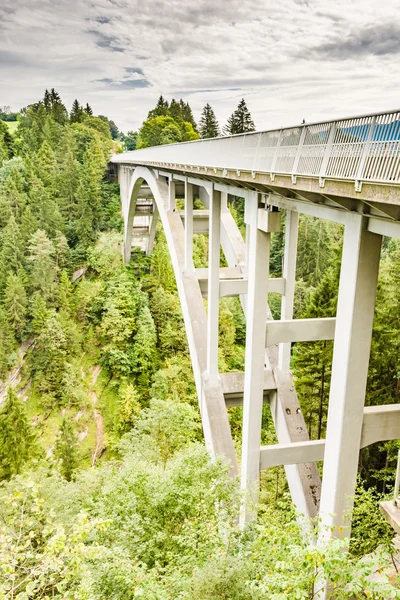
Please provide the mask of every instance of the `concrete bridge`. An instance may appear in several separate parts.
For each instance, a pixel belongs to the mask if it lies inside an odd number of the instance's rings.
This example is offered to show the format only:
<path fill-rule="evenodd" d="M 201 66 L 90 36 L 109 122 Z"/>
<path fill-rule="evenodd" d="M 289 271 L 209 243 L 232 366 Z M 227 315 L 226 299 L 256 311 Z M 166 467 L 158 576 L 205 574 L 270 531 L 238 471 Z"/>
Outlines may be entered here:
<path fill-rule="evenodd" d="M 301 513 L 311 519 L 319 513 L 324 523 L 338 534 L 344 526 L 346 536 L 351 532 L 349 523 L 360 449 L 375 442 L 400 438 L 400 404 L 366 408 L 364 404 L 382 236 L 400 237 L 400 111 L 233 136 L 143 149 L 113 156 L 112 163 L 117 164 L 125 226 L 124 257 L 129 262 L 132 244 L 139 244 L 148 254 L 152 251 L 158 219 L 162 222 L 172 260 L 186 328 L 206 443 L 211 453 L 227 455 L 234 475 L 238 472 L 226 406 L 243 403 L 241 486 L 251 492 L 255 504 L 243 507 L 242 523 L 251 518 L 255 511 L 260 470 L 284 464 L 292 498 Z M 293 308 L 298 230 L 298 218 L 301 213 L 344 224 L 344 240 L 336 318 L 293 320 Z M 310 441 L 289 368 L 291 341 L 335 340 L 326 440 Z M 245 373 L 218 373 L 218 317 L 220 296 L 239 295 L 246 318 Z M 269 257 L 271 233 L 279 230 L 282 210 L 286 213 L 283 278 L 269 278 Z M 209 233 L 209 262 L 207 270 L 193 268 L 193 234 Z M 262 402 L 270 404 L 279 444 L 261 446 Z M 228 195 L 245 198 L 246 242 L 243 238 L 227 207 Z M 282 295 L 281 321 L 273 320 L 267 303 L 270 291 Z M 201 198 L 205 211 L 193 211 L 193 197 Z M 220 268 L 220 246 L 230 266 Z M 184 198 L 184 212 L 176 209 L 176 198 Z M 324 461 L 322 483 L 315 461 Z M 203 297 L 208 297 L 206 313 Z"/>

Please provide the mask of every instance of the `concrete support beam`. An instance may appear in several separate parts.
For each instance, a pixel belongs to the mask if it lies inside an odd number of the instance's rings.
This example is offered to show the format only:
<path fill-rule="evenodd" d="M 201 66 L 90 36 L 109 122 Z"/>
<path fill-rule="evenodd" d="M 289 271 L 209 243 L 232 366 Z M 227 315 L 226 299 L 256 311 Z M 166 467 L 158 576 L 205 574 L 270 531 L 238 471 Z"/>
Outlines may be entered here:
<path fill-rule="evenodd" d="M 232 279 L 220 278 L 220 297 L 243 295 L 247 294 L 248 286 L 248 279 L 233 278 Z M 269 278 L 269 293 L 275 293 L 282 294 L 285 287 L 285 280 L 282 278 Z M 199 282 L 203 296 L 207 297 L 208 291 L 208 279 L 199 278 Z"/>
<path fill-rule="evenodd" d="M 328 535 L 339 535 L 338 528 L 345 527 L 344 534 L 350 536 L 350 523 L 361 441 L 363 414 L 372 330 L 382 236 L 367 232 L 365 218 L 359 215 L 351 214 L 345 227 L 338 301 L 327 429 L 320 513 L 325 530 L 322 534 L 322 540 Z"/>
<path fill-rule="evenodd" d="M 153 250 L 155 237 L 156 233 L 159 216 L 158 208 L 154 200 L 154 206 L 152 209 L 152 213 L 150 226 L 149 237 L 147 245 L 146 254 L 150 255 Z"/>
<path fill-rule="evenodd" d="M 210 205 L 210 223 L 209 246 L 208 285 L 208 313 L 207 336 L 207 378 L 209 382 L 215 382 L 218 378 L 218 349 L 219 327 L 219 284 L 220 262 L 220 236 L 221 214 L 221 192 L 212 190 Z"/>
<path fill-rule="evenodd" d="M 400 238 L 400 223 L 392 222 L 386 220 L 382 220 L 375 218 L 369 218 L 368 223 L 368 231 L 381 235 L 396 238 Z"/>
<path fill-rule="evenodd" d="M 193 272 L 194 267 L 193 262 L 193 185 L 188 182 L 186 177 L 185 184 L 185 207 L 184 211 L 185 219 L 185 273 Z"/>
<path fill-rule="evenodd" d="M 168 194 L 168 210 L 175 210 L 176 208 L 176 198 L 175 181 L 171 178 L 169 179 Z"/>
<path fill-rule="evenodd" d="M 391 405 L 365 407 L 363 414 L 363 423 L 360 448 L 362 448 L 377 442 L 400 439 L 400 404 L 393 404 Z"/>
<path fill-rule="evenodd" d="M 325 440 L 311 440 L 313 441 L 298 442 L 286 444 L 278 444 L 266 446 L 262 446 L 260 452 L 260 471 L 272 467 L 283 465 L 291 465 L 321 461 L 324 459 L 325 445 Z"/>
<path fill-rule="evenodd" d="M 250 494 L 255 506 L 258 499 L 259 473 L 263 396 L 263 384 L 265 345 L 265 324 L 267 316 L 267 301 L 269 274 L 270 234 L 260 230 L 258 226 L 258 193 L 250 194 L 246 202 L 246 218 L 249 224 L 248 253 L 248 288 L 246 318 L 246 338 L 245 361 L 244 396 L 242 442 L 241 488 Z M 240 519 L 242 526 L 255 515 L 254 509 L 245 501 L 242 507 Z"/>
<path fill-rule="evenodd" d="M 345 224 L 350 215 L 343 210 L 332 208 L 322 204 L 314 204 L 310 202 L 300 202 L 297 200 L 293 200 L 274 194 L 268 194 L 266 197 L 266 202 L 270 205 L 275 206 L 282 209 L 304 214 L 343 224 Z"/>
<path fill-rule="evenodd" d="M 284 293 L 282 297 L 281 308 L 281 319 L 285 320 L 289 320 L 293 319 L 294 294 L 295 290 L 297 251 L 299 214 L 295 212 L 286 210 L 285 235 L 285 241 L 283 271 L 283 277 L 286 283 Z M 283 370 L 289 370 L 290 366 L 291 342 L 287 343 L 280 343 L 279 348 L 279 367 Z"/>
<path fill-rule="evenodd" d="M 268 321 L 266 325 L 266 334 L 265 343 L 266 347 L 272 346 L 279 343 L 302 342 L 310 341 L 329 340 L 334 339 L 335 333 L 335 318 L 315 318 L 310 319 L 303 319 L 272 321 Z"/>
<path fill-rule="evenodd" d="M 220 376 L 224 395 L 227 406 L 234 406 L 243 405 L 244 385 L 244 372 L 231 372 L 229 373 L 221 373 Z M 270 392 L 276 390 L 276 383 L 272 371 L 268 370 L 264 370 L 263 385 L 263 390 L 264 402 L 268 401 Z"/>
<path fill-rule="evenodd" d="M 360 448 L 379 442 L 400 439 L 400 405 L 398 404 L 378 406 L 365 407 L 363 413 L 363 421 Z M 325 445 L 326 441 L 323 439 L 317 440 L 285 444 L 279 444 L 261 447 L 260 470 L 275 466 L 298 464 L 324 460 Z"/>

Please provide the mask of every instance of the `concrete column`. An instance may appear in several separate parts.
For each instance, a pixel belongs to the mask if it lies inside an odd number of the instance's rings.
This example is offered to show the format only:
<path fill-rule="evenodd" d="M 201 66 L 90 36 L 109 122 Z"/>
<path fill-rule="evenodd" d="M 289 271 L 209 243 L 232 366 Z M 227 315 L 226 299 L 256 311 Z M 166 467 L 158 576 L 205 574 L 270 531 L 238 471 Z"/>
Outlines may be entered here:
<path fill-rule="evenodd" d="M 185 208 L 184 206 L 185 214 L 185 272 L 193 272 L 193 185 L 188 183 L 187 178 L 185 181 Z"/>
<path fill-rule="evenodd" d="M 242 447 L 241 488 L 249 491 L 253 506 L 249 506 L 249 497 L 242 508 L 240 519 L 242 526 L 254 516 L 258 496 L 263 396 L 265 352 L 265 338 L 267 314 L 267 299 L 269 272 L 270 234 L 260 230 L 257 226 L 258 208 L 258 195 L 255 191 L 246 198 L 247 247 L 248 289 L 246 313 L 246 339 L 243 416 Z"/>
<path fill-rule="evenodd" d="M 172 177 L 169 181 L 169 186 L 168 191 L 169 189 L 168 206 L 168 210 L 175 210 L 176 206 L 176 200 L 175 185 L 175 181 L 172 180 Z"/>
<path fill-rule="evenodd" d="M 281 320 L 289 320 L 293 318 L 294 293 L 295 289 L 298 231 L 299 213 L 286 209 L 285 241 L 283 271 L 283 277 L 285 280 L 285 292 L 282 297 L 281 308 Z M 279 366 L 284 371 L 288 371 L 290 367 L 290 361 L 291 343 L 281 343 L 279 346 Z"/>
<path fill-rule="evenodd" d="M 352 214 L 348 218 L 345 228 L 338 301 L 328 416 L 320 512 L 323 526 L 328 529 L 321 531 L 321 541 L 331 536 L 350 536 L 350 523 L 358 464 L 366 387 L 378 273 L 382 236 L 366 231 L 366 219 L 360 215 Z"/>
<path fill-rule="evenodd" d="M 218 348 L 219 326 L 219 279 L 220 257 L 220 237 L 221 215 L 221 193 L 212 189 L 210 196 L 209 220 L 210 224 L 209 235 L 208 279 L 208 313 L 207 336 L 207 370 L 208 380 L 210 383 L 218 378 Z"/>

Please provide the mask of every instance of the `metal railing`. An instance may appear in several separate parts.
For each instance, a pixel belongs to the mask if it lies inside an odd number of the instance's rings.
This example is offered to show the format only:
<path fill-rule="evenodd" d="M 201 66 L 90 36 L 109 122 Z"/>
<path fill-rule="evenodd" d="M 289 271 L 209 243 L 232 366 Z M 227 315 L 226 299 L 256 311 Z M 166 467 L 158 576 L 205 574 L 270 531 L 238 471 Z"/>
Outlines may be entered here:
<path fill-rule="evenodd" d="M 363 182 L 370 182 L 400 184 L 400 110 L 384 113 L 304 125 L 268 131 L 257 132 L 142 149 L 113 156 L 112 162 L 175 165 L 247 171 L 271 174 L 272 179 L 275 174 L 290 174 L 294 182 L 297 176 L 318 177 L 322 187 L 326 178 L 354 181 L 358 190 Z"/>

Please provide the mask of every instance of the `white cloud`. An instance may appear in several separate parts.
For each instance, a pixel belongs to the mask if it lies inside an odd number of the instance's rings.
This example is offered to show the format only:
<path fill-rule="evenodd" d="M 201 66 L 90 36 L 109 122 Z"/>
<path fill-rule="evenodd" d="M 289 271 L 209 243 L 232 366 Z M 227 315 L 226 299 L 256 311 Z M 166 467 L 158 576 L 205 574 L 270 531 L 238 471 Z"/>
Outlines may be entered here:
<path fill-rule="evenodd" d="M 398 101 L 398 64 L 400 28 L 397 0 L 335 0 L 275 0 L 221 0 L 72 0 L 2 0 L 0 7 L 0 103 L 19 108 L 41 97 L 45 87 L 56 87 L 69 107 L 76 96 L 82 103 L 90 102 L 96 113 L 108 114 L 124 130 L 138 127 L 161 93 L 169 99 L 182 96 L 190 102 L 197 118 L 206 102 L 210 102 L 222 124 L 244 96 L 259 129 L 298 122 L 303 118 L 309 121 L 342 115 L 395 108 Z"/>

